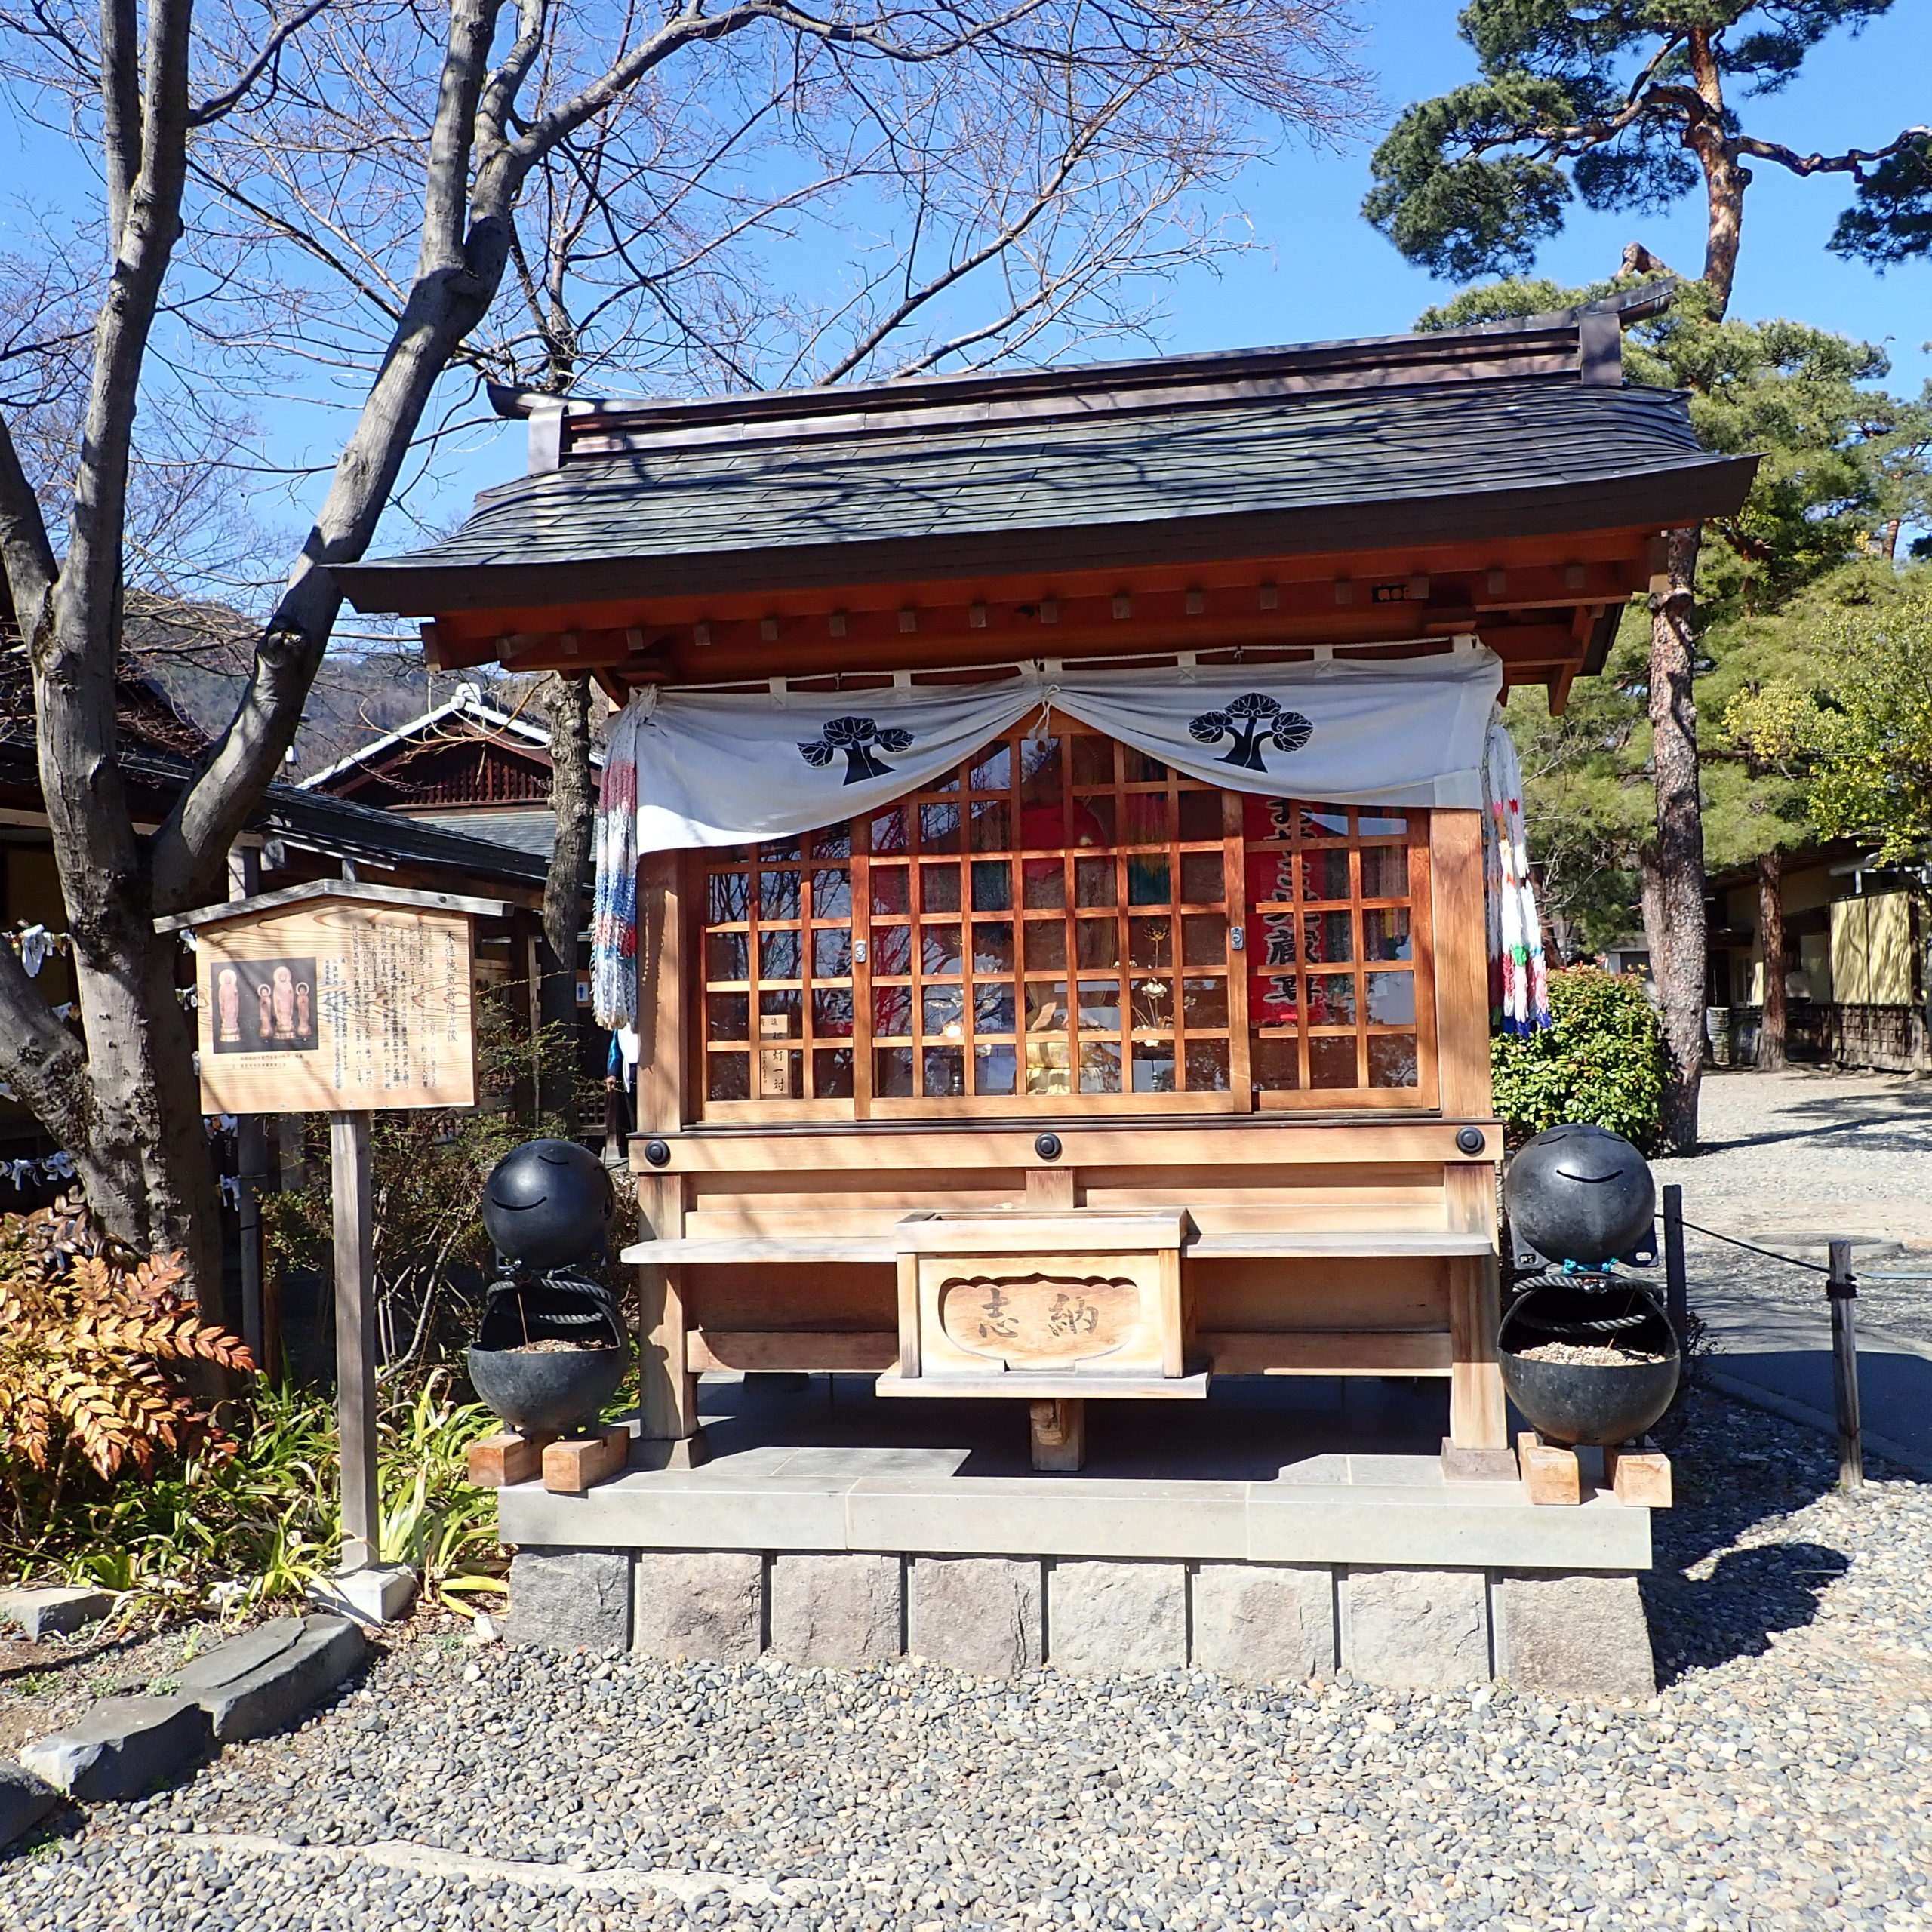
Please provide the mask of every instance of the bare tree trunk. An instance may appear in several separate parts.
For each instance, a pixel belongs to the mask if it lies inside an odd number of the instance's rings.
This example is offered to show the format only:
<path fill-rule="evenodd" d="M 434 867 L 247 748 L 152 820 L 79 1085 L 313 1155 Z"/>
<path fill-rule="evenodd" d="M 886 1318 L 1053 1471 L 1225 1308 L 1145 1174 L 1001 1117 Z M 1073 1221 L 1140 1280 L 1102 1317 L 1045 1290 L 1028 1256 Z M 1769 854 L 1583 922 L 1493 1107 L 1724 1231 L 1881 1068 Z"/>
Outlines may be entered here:
<path fill-rule="evenodd" d="M 1763 959 L 1764 983 L 1756 1066 L 1761 1070 L 1775 1070 L 1786 1064 L 1787 1010 L 1784 979 L 1786 943 L 1782 901 L 1782 853 L 1774 851 L 1758 855 L 1756 861 L 1760 947 Z"/>
<path fill-rule="evenodd" d="M 1694 695 L 1694 582 L 1699 537 L 1695 527 L 1670 533 L 1667 584 L 1651 595 L 1653 623 L 1649 697 L 1657 821 L 1656 842 L 1644 852 L 1644 915 L 1654 978 L 1660 997 L 1667 1059 L 1663 1125 L 1666 1143 L 1673 1152 L 1690 1153 L 1697 1146 L 1698 1098 L 1703 1055 L 1708 943 Z"/>
<path fill-rule="evenodd" d="M 590 857 L 593 808 L 588 678 L 557 676 L 548 679 L 543 697 L 549 721 L 552 811 L 555 819 L 555 835 L 546 885 L 538 952 L 541 980 L 539 1006 L 545 1026 L 561 1028 L 572 1050 L 568 1063 L 554 1052 L 543 1076 L 539 1102 L 545 1111 L 562 1116 L 569 1134 L 577 1131 L 574 1101 L 574 1051 L 577 1026 L 576 968 L 584 878 Z"/>

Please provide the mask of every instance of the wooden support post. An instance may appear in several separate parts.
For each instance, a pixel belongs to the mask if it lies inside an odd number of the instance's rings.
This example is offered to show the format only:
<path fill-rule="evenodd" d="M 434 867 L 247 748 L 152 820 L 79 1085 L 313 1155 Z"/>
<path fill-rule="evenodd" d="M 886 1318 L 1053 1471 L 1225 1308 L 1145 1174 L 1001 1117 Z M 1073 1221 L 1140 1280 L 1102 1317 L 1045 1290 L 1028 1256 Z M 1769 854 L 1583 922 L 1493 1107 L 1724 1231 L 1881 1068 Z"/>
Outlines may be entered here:
<path fill-rule="evenodd" d="M 1071 1168 L 1051 1167 L 1029 1169 L 1025 1177 L 1026 1205 L 1029 1210 L 1073 1212 L 1078 1206 L 1076 1171 Z"/>
<path fill-rule="evenodd" d="M 1862 1435 L 1855 1324 L 1855 1281 L 1851 1272 L 1851 1242 L 1841 1239 L 1829 1242 L 1829 1272 L 1826 1291 L 1830 1304 L 1835 1404 L 1838 1438 L 1841 1489 L 1849 1491 L 1863 1487 Z"/>
<path fill-rule="evenodd" d="M 919 1257 L 915 1253 L 902 1251 L 897 1257 L 897 1297 L 898 1320 L 898 1364 L 901 1378 L 918 1378 L 922 1372 L 919 1301 Z"/>
<path fill-rule="evenodd" d="M 337 1393 L 343 1529 L 340 1568 L 347 1572 L 373 1567 L 380 1561 L 380 1508 L 378 1498 L 375 1386 L 375 1293 L 369 1142 L 371 1115 L 360 1111 L 332 1113 L 331 1126 L 335 1289 L 334 1304 Z"/>
<path fill-rule="evenodd" d="M 1685 1338 L 1688 1323 L 1687 1275 L 1684 1238 L 1682 1187 L 1670 1183 L 1663 1187 L 1662 1215 L 1666 1290 L 1666 1314 L 1681 1348 Z"/>
<path fill-rule="evenodd" d="M 1038 1472 L 1075 1472 L 1083 1466 L 1085 1457 L 1086 1411 L 1084 1400 L 1058 1398 L 1032 1401 L 1029 1409 L 1032 1466 Z"/>
<path fill-rule="evenodd" d="M 681 1269 L 642 1263 L 638 1270 L 641 1307 L 639 1360 L 641 1436 L 643 1439 L 691 1444 L 690 1448 L 673 1460 L 673 1466 L 706 1460 L 697 1406 L 697 1378 L 690 1365 L 689 1326 Z M 684 1230 L 685 1183 L 676 1173 L 640 1174 L 638 1183 L 640 1206 L 650 1232 L 657 1239 L 681 1238 Z"/>
<path fill-rule="evenodd" d="M 1494 1255 L 1449 1258 L 1451 1356 L 1449 1444 L 1457 1448 L 1507 1449 L 1506 1407 L 1497 1349 L 1500 1314 L 1499 1263 Z"/>

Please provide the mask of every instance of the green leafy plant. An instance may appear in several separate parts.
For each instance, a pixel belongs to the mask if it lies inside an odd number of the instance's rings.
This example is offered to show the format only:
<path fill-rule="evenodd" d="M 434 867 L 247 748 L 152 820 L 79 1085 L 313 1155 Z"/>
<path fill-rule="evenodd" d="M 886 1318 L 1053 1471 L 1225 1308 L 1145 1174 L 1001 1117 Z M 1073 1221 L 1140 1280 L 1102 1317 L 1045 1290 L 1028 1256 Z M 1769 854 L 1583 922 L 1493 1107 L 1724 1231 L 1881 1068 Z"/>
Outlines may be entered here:
<path fill-rule="evenodd" d="M 1662 1042 L 1657 1017 L 1640 982 L 1588 965 L 1555 971 L 1549 977 L 1553 1026 L 1530 1036 L 1497 1038 L 1491 1047 L 1495 1105 L 1512 1146 L 1564 1121 L 1588 1121 L 1623 1135 L 1647 1154 L 1656 1149 L 1660 1130 L 1663 1075 Z"/>
<path fill-rule="evenodd" d="M 232 1617 L 266 1602 L 297 1600 L 334 1566 L 340 1540 L 335 1417 L 326 1395 L 263 1386 L 234 1420 L 232 1447 L 215 1455 L 204 1444 L 158 1463 L 147 1481 L 106 1484 L 94 1476 L 56 1491 L 48 1480 L 14 1484 L 0 1497 L 0 1574 L 87 1582 L 121 1594 L 123 1623 L 169 1622 L 209 1611 Z M 467 1614 L 474 1595 L 501 1592 L 505 1561 L 496 1542 L 494 1495 L 466 1482 L 467 1444 L 493 1425 L 487 1411 L 456 1398 L 449 1371 L 437 1370 L 410 1395 L 391 1401 L 379 1416 L 380 1534 L 383 1558 L 417 1567 L 429 1598 Z"/>
<path fill-rule="evenodd" d="M 410 1401 L 393 1404 L 383 1418 L 379 1476 L 381 1559 L 386 1563 L 407 1563 L 422 1576 L 424 1589 L 456 1613 L 468 1614 L 473 1607 L 465 1598 L 507 1592 L 497 1531 L 495 1494 L 472 1485 L 467 1475 L 469 1444 L 498 1425 L 482 1404 L 454 1399 L 447 1371 L 431 1374 Z"/>

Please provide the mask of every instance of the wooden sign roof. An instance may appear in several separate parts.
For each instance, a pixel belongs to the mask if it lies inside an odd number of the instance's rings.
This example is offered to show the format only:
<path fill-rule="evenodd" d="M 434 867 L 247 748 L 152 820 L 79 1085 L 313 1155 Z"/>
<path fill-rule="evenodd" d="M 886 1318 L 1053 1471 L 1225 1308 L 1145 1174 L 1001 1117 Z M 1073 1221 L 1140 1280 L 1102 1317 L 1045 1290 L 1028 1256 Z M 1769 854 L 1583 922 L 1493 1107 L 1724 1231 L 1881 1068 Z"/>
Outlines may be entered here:
<path fill-rule="evenodd" d="M 157 932 L 198 929 L 242 920 L 252 920 L 318 901 L 345 901 L 380 907 L 403 907 L 429 912 L 494 918 L 503 917 L 509 908 L 506 901 L 333 879 L 324 879 L 305 882 L 244 898 L 220 902 L 180 914 L 155 919 Z"/>

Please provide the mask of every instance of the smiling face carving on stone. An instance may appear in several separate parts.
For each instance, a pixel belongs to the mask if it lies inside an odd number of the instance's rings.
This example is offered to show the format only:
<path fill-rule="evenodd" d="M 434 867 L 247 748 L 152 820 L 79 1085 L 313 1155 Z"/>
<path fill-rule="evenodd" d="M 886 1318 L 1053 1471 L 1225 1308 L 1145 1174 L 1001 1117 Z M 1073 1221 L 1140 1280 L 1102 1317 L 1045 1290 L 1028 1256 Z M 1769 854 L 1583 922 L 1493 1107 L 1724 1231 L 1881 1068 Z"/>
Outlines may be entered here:
<path fill-rule="evenodd" d="M 1567 1123 L 1548 1130 L 1527 1142 L 1512 1159 L 1505 1180 L 1505 1201 L 1516 1239 L 1546 1258 L 1595 1266 L 1651 1247 L 1656 1203 L 1654 1185 L 1647 1164 L 1632 1143 L 1603 1128 L 1586 1123 Z"/>

